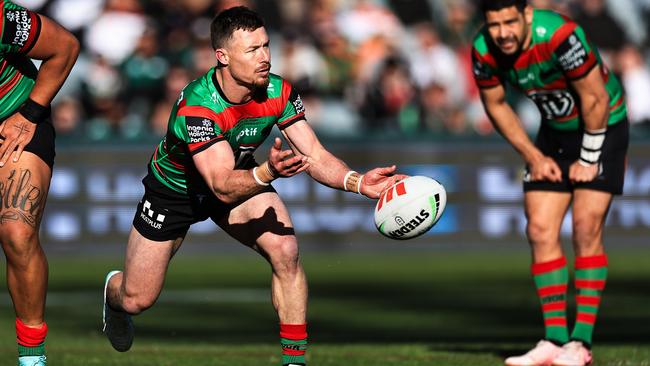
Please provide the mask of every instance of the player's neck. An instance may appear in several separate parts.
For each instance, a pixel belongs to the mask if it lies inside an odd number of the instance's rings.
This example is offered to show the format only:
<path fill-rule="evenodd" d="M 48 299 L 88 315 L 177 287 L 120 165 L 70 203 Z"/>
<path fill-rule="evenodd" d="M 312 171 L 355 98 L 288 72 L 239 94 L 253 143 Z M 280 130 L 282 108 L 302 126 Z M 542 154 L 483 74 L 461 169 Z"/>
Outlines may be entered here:
<path fill-rule="evenodd" d="M 249 87 L 238 82 L 233 78 L 231 74 L 224 69 L 220 68 L 215 68 L 215 81 L 218 85 L 217 86 L 228 102 L 235 104 L 245 103 L 252 99 L 254 90 Z"/>

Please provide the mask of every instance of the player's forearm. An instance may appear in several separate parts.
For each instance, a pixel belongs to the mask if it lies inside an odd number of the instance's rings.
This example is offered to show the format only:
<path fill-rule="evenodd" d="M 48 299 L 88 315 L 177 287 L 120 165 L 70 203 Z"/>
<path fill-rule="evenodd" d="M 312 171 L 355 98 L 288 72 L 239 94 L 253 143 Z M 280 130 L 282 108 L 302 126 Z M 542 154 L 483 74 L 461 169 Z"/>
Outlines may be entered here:
<path fill-rule="evenodd" d="M 605 93 L 599 94 L 591 94 L 581 99 L 581 115 L 585 125 L 585 129 L 589 131 L 596 131 L 604 129 L 607 127 L 609 116 L 609 95 Z"/>
<path fill-rule="evenodd" d="M 351 169 L 342 161 L 326 150 L 323 150 L 318 156 L 314 156 L 309 158 L 310 167 L 306 172 L 314 179 L 324 185 L 335 189 L 344 190 L 343 182 L 346 175 Z"/>
<path fill-rule="evenodd" d="M 509 105 L 501 106 L 493 106 L 490 108 L 486 108 L 489 117 L 495 127 L 498 131 L 513 147 L 522 157 L 527 162 L 531 162 L 539 159 L 544 156 L 532 142 L 523 128 L 519 119 Z"/>
<path fill-rule="evenodd" d="M 44 106 L 48 106 L 67 78 L 79 54 L 79 44 L 76 38 L 68 33 L 64 33 L 68 35 L 57 41 L 61 43 L 57 48 L 57 52 L 50 57 L 43 60 L 33 89 L 30 94 L 30 98 L 39 104 Z"/>
<path fill-rule="evenodd" d="M 239 202 L 260 192 L 263 191 L 268 184 L 267 182 L 262 182 L 262 184 L 256 180 L 252 170 L 233 170 L 224 176 L 214 177 L 209 184 L 215 196 L 221 201 L 227 204 Z"/>

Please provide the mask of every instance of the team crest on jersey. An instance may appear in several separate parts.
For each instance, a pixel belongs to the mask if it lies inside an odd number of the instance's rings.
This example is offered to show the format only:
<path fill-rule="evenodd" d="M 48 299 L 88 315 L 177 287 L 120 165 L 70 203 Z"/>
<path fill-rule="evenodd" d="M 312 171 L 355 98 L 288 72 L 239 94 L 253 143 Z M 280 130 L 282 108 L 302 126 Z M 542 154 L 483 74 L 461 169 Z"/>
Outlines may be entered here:
<path fill-rule="evenodd" d="M 543 27 L 540 26 L 536 28 L 536 33 L 538 36 L 539 37 L 544 37 L 546 35 L 547 31 L 547 29 Z"/>
<path fill-rule="evenodd" d="M 6 10 L 4 17 L 5 18 L 4 31 L 2 38 L 2 42 L 6 44 L 10 44 L 21 47 L 24 47 L 29 38 L 32 25 L 32 20 L 27 10 Z"/>

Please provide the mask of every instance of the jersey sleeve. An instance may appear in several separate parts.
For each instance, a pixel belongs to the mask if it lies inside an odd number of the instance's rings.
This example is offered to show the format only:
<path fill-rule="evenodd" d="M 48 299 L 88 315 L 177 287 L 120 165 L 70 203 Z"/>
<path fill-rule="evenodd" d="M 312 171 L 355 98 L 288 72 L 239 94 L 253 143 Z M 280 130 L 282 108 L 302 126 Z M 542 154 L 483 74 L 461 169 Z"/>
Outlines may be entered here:
<path fill-rule="evenodd" d="M 496 62 L 492 56 L 488 53 L 481 55 L 477 49 L 473 47 L 472 52 L 472 64 L 474 80 L 479 88 L 491 88 L 502 84 L 500 79 Z"/>
<path fill-rule="evenodd" d="M 38 14 L 8 1 L 4 1 L 2 7 L 2 15 L 0 18 L 0 27 L 2 34 L 0 41 L 0 52 L 7 53 L 28 53 L 34 46 L 40 34 L 41 26 L 41 20 Z"/>
<path fill-rule="evenodd" d="M 175 125 L 175 129 L 174 133 L 187 145 L 190 154 L 194 155 L 205 150 L 216 143 L 225 140 L 222 129 L 219 122 L 219 117 L 215 112 L 208 108 L 203 106 L 190 106 L 186 105 L 186 100 L 182 100 L 178 108 Z"/>
<path fill-rule="evenodd" d="M 557 30 L 551 40 L 551 46 L 558 65 L 566 77 L 570 80 L 577 80 L 587 75 L 594 67 L 598 65 L 598 60 L 595 51 L 587 40 L 584 30 L 574 22 L 568 22 Z"/>
<path fill-rule="evenodd" d="M 305 119 L 305 108 L 298 92 L 294 90 L 292 86 L 285 81 L 283 81 L 282 88 L 282 93 L 281 100 L 284 104 L 281 108 L 281 114 L 277 122 L 278 127 L 282 129 L 286 128 L 298 121 Z"/>

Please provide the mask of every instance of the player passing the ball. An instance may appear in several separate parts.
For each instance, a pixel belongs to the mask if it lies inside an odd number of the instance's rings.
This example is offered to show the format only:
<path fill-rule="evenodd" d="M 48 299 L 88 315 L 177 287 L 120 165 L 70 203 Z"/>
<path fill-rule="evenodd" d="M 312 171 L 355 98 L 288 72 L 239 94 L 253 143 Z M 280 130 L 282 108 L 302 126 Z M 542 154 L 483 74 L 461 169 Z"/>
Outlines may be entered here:
<path fill-rule="evenodd" d="M 592 336 L 603 289 L 607 278 L 608 264 L 602 241 L 603 227 L 613 196 L 622 193 L 628 138 L 628 124 L 624 97 L 618 80 L 610 73 L 581 27 L 563 15 L 550 11 L 533 9 L 523 0 L 483 0 L 480 5 L 486 23 L 476 36 L 473 45 L 473 71 L 486 112 L 497 129 L 524 159 L 527 165 L 523 184 L 528 239 L 532 249 L 532 273 L 541 304 L 546 336 L 526 355 L 508 358 L 505 363 L 512 366 L 534 365 L 581 366 L 591 363 Z M 571 202 L 576 296 L 577 311 L 575 323 L 571 331 L 567 324 L 566 294 L 569 281 L 568 266 L 560 242 L 560 228 Z M 506 83 L 520 90 L 535 102 L 542 116 L 541 125 L 534 143 L 530 140 L 513 110 L 507 103 L 504 87 Z"/>
<path fill-rule="evenodd" d="M 15 323 L 19 366 L 46 366 L 45 341 L 48 330 L 44 317 L 46 294 L 48 278 L 48 264 L 39 239 L 39 229 L 45 205 L 55 158 L 55 133 L 50 118 L 50 103 L 65 81 L 75 62 L 79 52 L 79 43 L 73 35 L 48 18 L 6 0 L 0 2 L 0 231 L 0 240 L 6 259 L 7 284 L 16 316 Z M 43 60 L 38 71 L 31 59 Z M 10 363 L 2 361 L 3 366 Z"/>
<path fill-rule="evenodd" d="M 218 14 L 211 24 L 211 35 L 217 66 L 185 87 L 171 113 L 166 135 L 156 148 L 148 165 L 149 173 L 143 180 L 145 193 L 137 208 L 127 247 L 124 271 L 110 271 L 105 282 L 104 330 L 114 348 L 119 351 L 126 351 L 131 347 L 134 334 L 131 316 L 140 313 L 153 305 L 161 291 L 168 264 L 185 237 L 190 225 L 210 218 L 234 239 L 256 251 L 268 261 L 272 269 L 272 302 L 278 314 L 283 365 L 306 365 L 307 331 L 306 321 L 307 301 L 307 280 L 299 259 L 298 244 L 287 209 L 271 184 L 273 180 L 292 176 L 304 171 L 321 184 L 374 198 L 404 176 L 394 174 L 395 166 L 372 169 L 363 175 L 350 170 L 347 165 L 323 147 L 305 119 L 305 109 L 297 92 L 288 82 L 270 72 L 271 62 L 269 39 L 262 20 L 255 12 L 245 7 L 233 7 Z M 283 151 L 281 138 L 276 138 L 268 154 L 268 160 L 258 165 L 253 158 L 253 152 L 268 136 L 276 125 L 292 149 Z"/>

